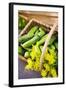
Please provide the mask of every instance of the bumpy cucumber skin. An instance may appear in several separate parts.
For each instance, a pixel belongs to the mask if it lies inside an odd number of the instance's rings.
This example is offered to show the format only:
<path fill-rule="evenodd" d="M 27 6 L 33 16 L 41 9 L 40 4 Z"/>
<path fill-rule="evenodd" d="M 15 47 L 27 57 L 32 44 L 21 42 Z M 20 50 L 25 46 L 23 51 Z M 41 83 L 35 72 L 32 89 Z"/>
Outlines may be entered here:
<path fill-rule="evenodd" d="M 29 30 L 28 34 L 24 35 L 19 37 L 18 40 L 19 42 L 23 43 L 30 39 L 34 36 L 34 34 L 38 28 L 38 26 L 33 26 L 35 27 L 32 27 L 30 31 Z"/>
<path fill-rule="evenodd" d="M 27 48 L 31 46 L 33 44 L 34 44 L 39 40 L 40 40 L 41 37 L 45 34 L 44 31 L 40 31 L 38 34 L 31 39 L 26 42 L 23 44 L 20 45 L 24 48 Z"/>
<path fill-rule="evenodd" d="M 45 41 L 47 37 L 47 34 L 43 36 L 37 43 L 38 46 L 42 45 Z"/>

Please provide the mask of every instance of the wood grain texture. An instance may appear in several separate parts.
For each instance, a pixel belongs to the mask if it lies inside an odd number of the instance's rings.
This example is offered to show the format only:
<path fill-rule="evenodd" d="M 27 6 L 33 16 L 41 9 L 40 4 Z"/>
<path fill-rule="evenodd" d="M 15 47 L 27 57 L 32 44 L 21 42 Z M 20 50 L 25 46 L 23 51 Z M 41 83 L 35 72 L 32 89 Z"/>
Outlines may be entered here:
<path fill-rule="evenodd" d="M 51 25 L 54 25 L 52 24 L 56 21 L 54 20 L 58 21 L 58 13 L 57 12 L 51 13 L 53 12 L 34 12 L 30 11 L 32 12 L 26 11 L 20 11 L 19 13 L 27 17 L 29 20 L 33 18 L 38 20 L 42 22 L 43 23 Z"/>

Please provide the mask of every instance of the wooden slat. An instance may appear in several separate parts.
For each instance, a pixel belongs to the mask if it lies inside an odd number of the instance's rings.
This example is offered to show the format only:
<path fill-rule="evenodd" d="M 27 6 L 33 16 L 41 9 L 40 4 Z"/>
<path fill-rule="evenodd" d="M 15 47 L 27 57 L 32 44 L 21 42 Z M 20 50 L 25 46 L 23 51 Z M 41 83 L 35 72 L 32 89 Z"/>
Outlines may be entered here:
<path fill-rule="evenodd" d="M 54 25 L 52 24 L 56 21 L 58 21 L 58 13 L 54 12 L 55 13 L 49 12 L 33 12 L 29 11 L 31 12 L 23 11 L 22 12 L 20 11 L 22 13 L 19 13 L 27 17 L 29 20 L 33 18 L 38 20 L 42 22 L 43 23 L 51 25 Z"/>

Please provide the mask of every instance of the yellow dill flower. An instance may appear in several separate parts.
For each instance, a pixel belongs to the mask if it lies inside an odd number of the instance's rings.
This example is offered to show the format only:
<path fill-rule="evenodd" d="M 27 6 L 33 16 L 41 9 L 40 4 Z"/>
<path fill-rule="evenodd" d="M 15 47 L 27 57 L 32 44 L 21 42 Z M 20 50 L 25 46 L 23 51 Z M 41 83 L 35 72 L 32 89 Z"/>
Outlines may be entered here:
<path fill-rule="evenodd" d="M 46 70 L 46 71 L 50 71 L 50 67 L 48 63 L 47 65 L 46 63 L 43 65 Z"/>
<path fill-rule="evenodd" d="M 44 58 L 45 60 L 49 61 L 50 56 L 49 53 L 45 53 Z"/>
<path fill-rule="evenodd" d="M 57 73 L 55 68 L 51 68 L 50 74 L 51 72 L 52 77 L 57 77 Z"/>
<path fill-rule="evenodd" d="M 25 67 L 25 69 L 29 70 L 30 68 L 32 71 L 33 67 L 33 63 L 31 59 L 29 58 L 28 57 L 27 62 L 28 63 Z"/>
<path fill-rule="evenodd" d="M 47 71 L 43 69 L 42 68 L 41 75 L 42 77 L 46 77 L 47 75 Z"/>
<path fill-rule="evenodd" d="M 53 64 L 55 62 L 55 57 L 57 56 L 54 54 L 55 52 L 51 50 L 52 51 L 52 53 L 48 53 L 48 49 L 46 51 L 45 55 L 44 55 L 44 58 L 45 60 L 48 61 L 49 64 Z M 54 53 L 53 53 L 54 52 Z"/>
<path fill-rule="evenodd" d="M 38 46 L 36 45 L 34 46 L 33 44 L 32 50 L 30 54 L 30 55 L 33 61 L 35 58 L 40 58 L 41 52 Z"/>
<path fill-rule="evenodd" d="M 54 57 L 52 56 L 54 55 L 50 55 L 49 60 L 48 58 L 49 64 L 53 64 L 55 61 Z"/>
<path fill-rule="evenodd" d="M 36 60 L 33 65 L 33 67 L 35 71 L 39 71 L 40 61 L 38 60 Z"/>

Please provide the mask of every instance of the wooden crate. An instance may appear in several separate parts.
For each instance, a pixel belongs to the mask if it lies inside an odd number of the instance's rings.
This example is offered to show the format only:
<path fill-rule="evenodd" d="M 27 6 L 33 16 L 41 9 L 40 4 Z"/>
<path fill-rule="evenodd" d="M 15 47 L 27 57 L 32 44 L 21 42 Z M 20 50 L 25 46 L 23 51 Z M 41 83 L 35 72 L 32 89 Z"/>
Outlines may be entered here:
<path fill-rule="evenodd" d="M 40 26 L 44 27 L 47 33 L 49 33 L 49 32 L 51 29 L 53 27 L 47 24 L 45 24 L 35 19 L 31 19 L 27 24 L 24 29 L 23 29 L 19 35 L 19 37 L 28 33 L 28 32 L 33 26 L 38 25 L 40 28 Z M 18 55 L 19 56 L 19 60 L 20 59 L 23 61 L 27 62 L 27 60 L 24 56 Z"/>

